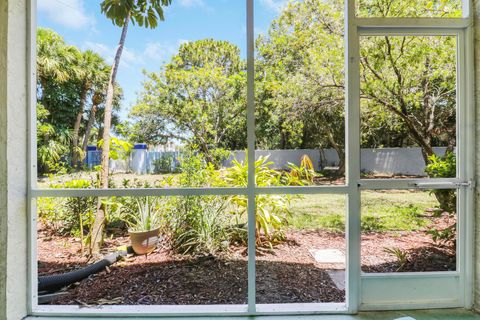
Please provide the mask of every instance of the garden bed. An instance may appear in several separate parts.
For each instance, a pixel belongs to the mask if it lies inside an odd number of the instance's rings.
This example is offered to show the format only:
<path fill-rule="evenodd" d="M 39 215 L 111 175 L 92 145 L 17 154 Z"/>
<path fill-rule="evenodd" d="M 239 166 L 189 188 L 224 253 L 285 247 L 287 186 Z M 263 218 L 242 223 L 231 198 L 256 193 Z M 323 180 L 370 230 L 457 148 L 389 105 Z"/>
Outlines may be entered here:
<path fill-rule="evenodd" d="M 54 304 L 93 305 L 106 304 L 242 304 L 247 303 L 247 259 L 245 247 L 231 248 L 229 253 L 214 257 L 191 258 L 172 254 L 166 247 L 161 247 L 148 256 L 132 256 L 116 263 L 107 270 L 82 281 L 68 288 L 67 293 L 51 303 Z M 260 250 L 257 255 L 257 299 L 258 303 L 343 302 L 345 298 L 345 292 L 334 283 L 328 272 L 333 269 L 340 270 L 344 269 L 345 265 L 329 265 L 316 262 L 309 249 L 335 248 L 345 253 L 345 242 L 343 234 L 320 230 L 312 231 L 302 231 L 292 230 L 287 233 L 288 241 L 274 247 L 274 250 Z M 421 232 L 383 232 L 362 235 L 362 270 L 369 272 L 422 271 L 455 270 L 455 255 L 453 250 L 434 245 L 430 237 Z M 80 248 L 79 239 L 65 237 L 51 236 L 44 230 L 40 230 L 38 242 L 39 275 L 54 274 L 73 270 L 86 265 L 89 261 L 79 256 Z M 408 263 L 401 266 L 397 258 L 393 255 L 384 251 L 384 247 L 396 247 L 409 253 Z M 115 247 L 129 243 L 125 236 L 106 240 L 105 251 L 113 251 Z"/>

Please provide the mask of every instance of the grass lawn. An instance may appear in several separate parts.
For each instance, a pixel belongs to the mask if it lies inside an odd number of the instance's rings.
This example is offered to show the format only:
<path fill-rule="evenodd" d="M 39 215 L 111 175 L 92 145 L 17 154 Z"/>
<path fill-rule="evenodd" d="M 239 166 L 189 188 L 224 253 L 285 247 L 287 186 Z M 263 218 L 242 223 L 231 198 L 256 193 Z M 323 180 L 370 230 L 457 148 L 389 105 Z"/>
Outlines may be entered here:
<path fill-rule="evenodd" d="M 363 191 L 361 199 L 362 203 L 362 230 L 367 232 L 372 231 L 388 231 L 401 230 L 410 231 L 417 230 L 427 225 L 429 221 L 425 217 L 425 212 L 436 207 L 438 203 L 434 196 L 427 191 L 418 191 L 391 190 L 387 191 Z M 290 228 L 311 230 L 321 228 L 326 228 L 331 230 L 344 232 L 345 228 L 346 202 L 346 195 L 341 195 L 333 194 L 331 195 L 304 195 L 292 201 Z"/>

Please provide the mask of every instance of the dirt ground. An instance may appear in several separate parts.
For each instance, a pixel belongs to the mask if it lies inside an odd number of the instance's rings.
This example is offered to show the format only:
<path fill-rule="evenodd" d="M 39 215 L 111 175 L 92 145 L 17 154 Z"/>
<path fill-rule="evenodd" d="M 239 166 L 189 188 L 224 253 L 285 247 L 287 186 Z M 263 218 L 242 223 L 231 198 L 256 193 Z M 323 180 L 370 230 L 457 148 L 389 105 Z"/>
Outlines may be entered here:
<path fill-rule="evenodd" d="M 156 251 L 146 256 L 132 256 L 116 263 L 106 270 L 69 287 L 64 294 L 51 304 L 72 304 L 86 306 L 104 304 L 243 304 L 247 302 L 247 259 L 245 248 L 233 248 L 226 254 L 197 258 L 189 258 L 172 254 L 168 249 L 160 245 Z M 345 254 L 345 241 L 344 234 L 319 230 L 315 231 L 288 231 L 287 236 L 288 241 L 275 247 L 274 250 L 260 250 L 257 254 L 257 303 L 344 302 L 345 292 L 330 278 L 329 271 L 345 269 L 343 264 L 329 265 L 316 262 L 309 249 L 338 249 Z M 434 246 L 430 237 L 421 232 L 397 232 L 363 234 L 361 250 L 362 258 L 362 271 L 367 272 L 425 271 L 455 270 L 455 252 L 451 248 Z M 38 241 L 38 267 L 39 275 L 55 274 L 74 270 L 91 263 L 80 256 L 80 239 L 52 236 L 46 230 L 40 230 Z M 128 244 L 128 238 L 121 237 L 106 240 L 105 252 L 111 252 L 118 246 Z M 395 247 L 407 253 L 407 260 L 401 265 L 396 256 L 384 250 L 390 247 Z"/>

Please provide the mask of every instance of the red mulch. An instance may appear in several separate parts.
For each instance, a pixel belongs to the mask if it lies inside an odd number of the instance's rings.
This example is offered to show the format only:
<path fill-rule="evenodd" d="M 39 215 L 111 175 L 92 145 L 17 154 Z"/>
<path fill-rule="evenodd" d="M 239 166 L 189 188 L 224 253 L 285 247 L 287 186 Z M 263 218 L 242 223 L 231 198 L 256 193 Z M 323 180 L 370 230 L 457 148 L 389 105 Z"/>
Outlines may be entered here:
<path fill-rule="evenodd" d="M 246 248 L 233 248 L 229 253 L 214 257 L 191 258 L 175 255 L 166 248 L 160 248 L 147 256 L 132 256 L 111 266 L 108 270 L 102 272 L 69 287 L 66 294 L 51 303 L 56 304 L 96 305 L 108 303 L 119 304 L 247 304 L 247 258 L 244 253 Z M 287 236 L 288 241 L 274 247 L 274 250 L 262 250 L 257 253 L 257 303 L 344 302 L 345 292 L 336 288 L 326 271 L 330 269 L 344 269 L 345 265 L 327 265 L 316 263 L 308 249 L 338 249 L 345 253 L 345 240 L 343 234 L 320 230 L 316 231 L 288 231 Z M 455 270 L 455 254 L 453 250 L 433 245 L 431 238 L 422 232 L 395 232 L 362 234 L 362 270 L 366 272 L 423 271 Z M 47 231 L 40 230 L 38 241 L 38 267 L 39 275 L 54 274 L 73 270 L 84 266 L 89 262 L 80 256 L 79 240 L 65 237 L 49 236 Z M 384 247 L 395 247 L 408 252 L 408 262 L 401 268 L 395 256 L 384 251 Z M 120 237 L 106 240 L 105 251 L 113 251 L 116 246 L 128 244 L 128 238 Z"/>

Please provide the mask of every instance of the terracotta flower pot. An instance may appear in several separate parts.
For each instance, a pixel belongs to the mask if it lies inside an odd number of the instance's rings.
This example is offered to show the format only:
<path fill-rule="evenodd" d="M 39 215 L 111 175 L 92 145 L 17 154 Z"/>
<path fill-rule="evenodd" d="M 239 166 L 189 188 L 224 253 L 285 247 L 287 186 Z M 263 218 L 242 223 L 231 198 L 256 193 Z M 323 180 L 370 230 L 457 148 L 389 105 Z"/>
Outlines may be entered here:
<path fill-rule="evenodd" d="M 153 251 L 156 247 L 159 241 L 159 235 L 160 227 L 152 230 L 140 232 L 133 231 L 129 231 L 130 238 L 133 250 L 136 254 L 141 255 L 147 254 Z"/>

